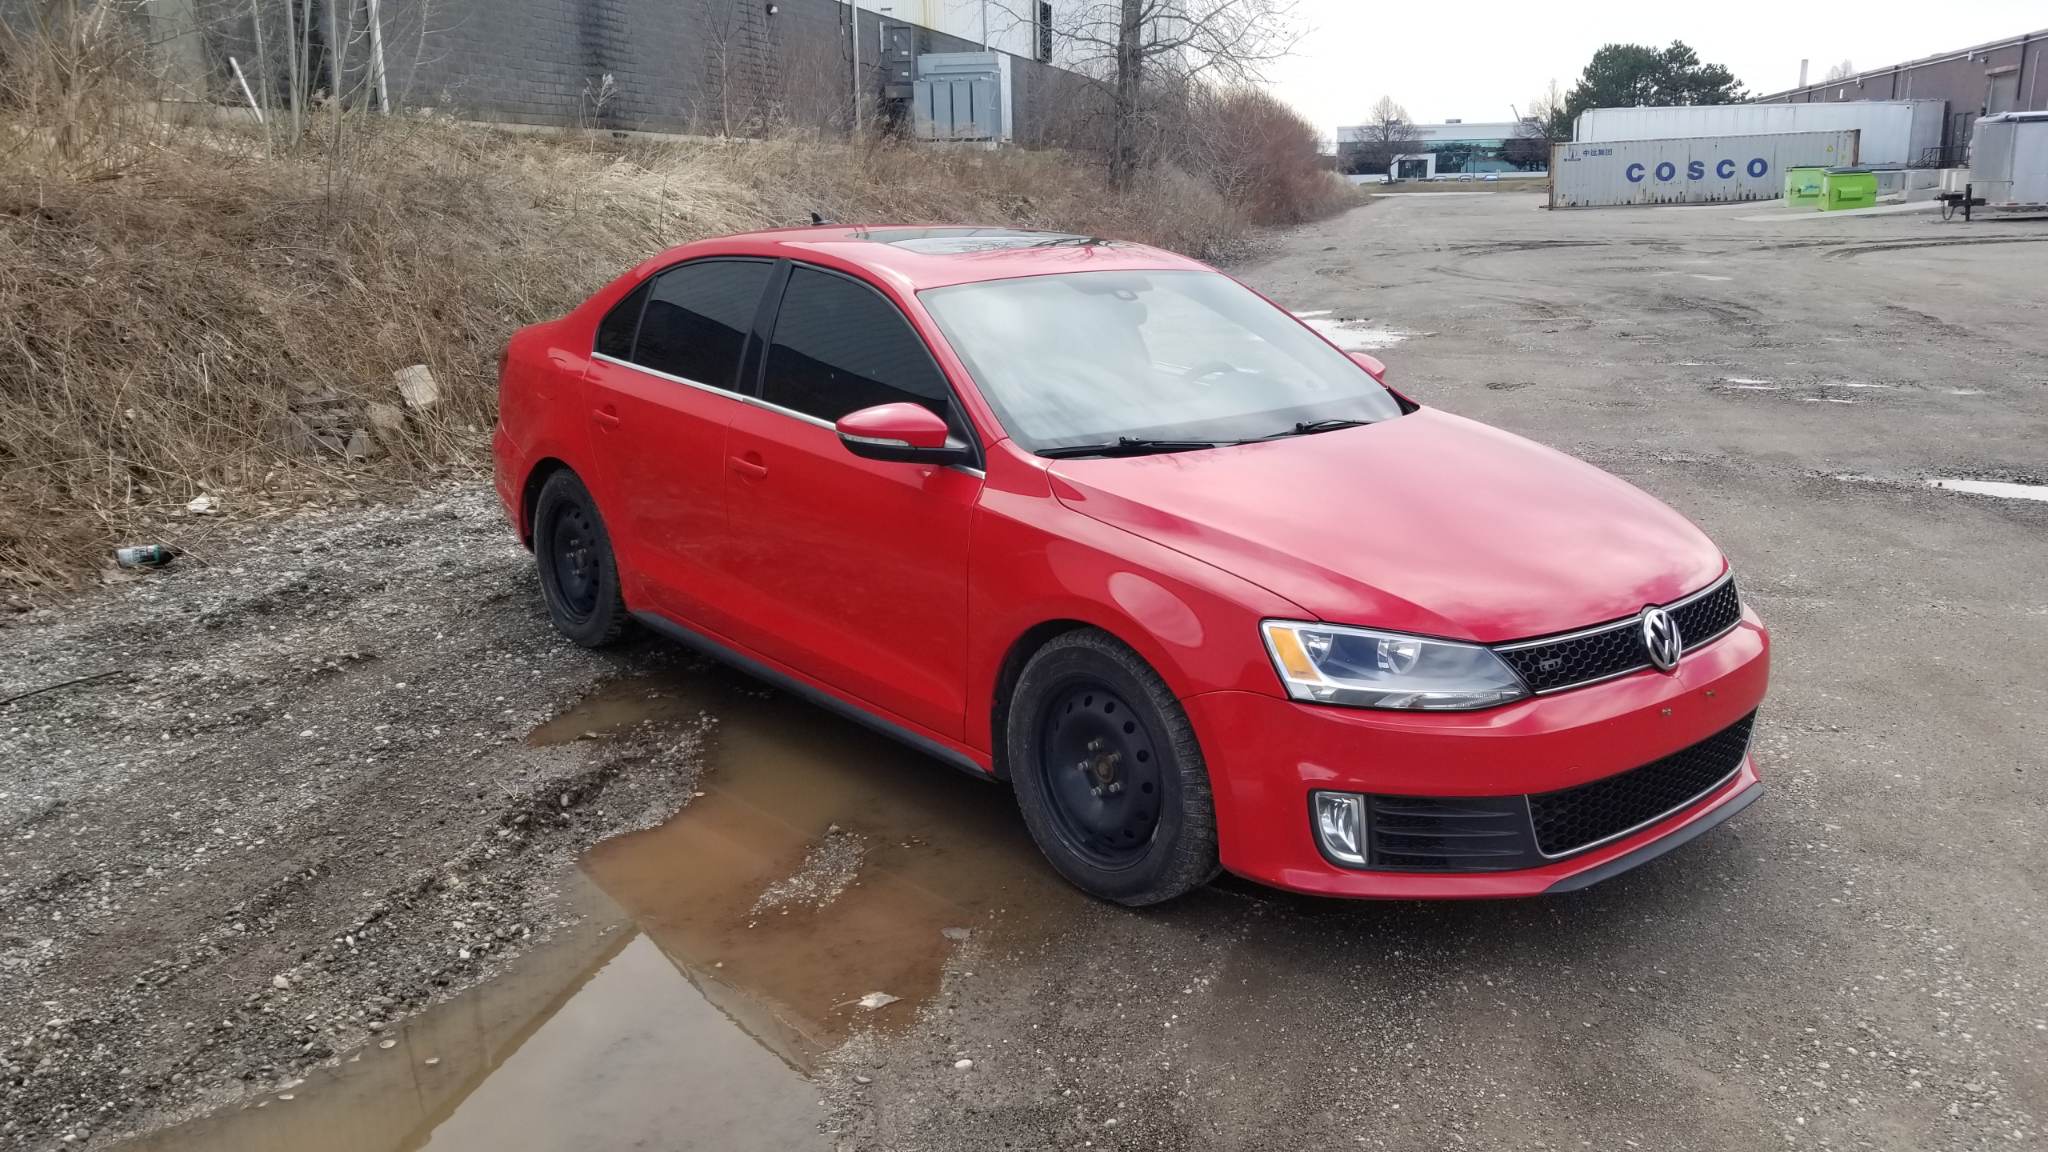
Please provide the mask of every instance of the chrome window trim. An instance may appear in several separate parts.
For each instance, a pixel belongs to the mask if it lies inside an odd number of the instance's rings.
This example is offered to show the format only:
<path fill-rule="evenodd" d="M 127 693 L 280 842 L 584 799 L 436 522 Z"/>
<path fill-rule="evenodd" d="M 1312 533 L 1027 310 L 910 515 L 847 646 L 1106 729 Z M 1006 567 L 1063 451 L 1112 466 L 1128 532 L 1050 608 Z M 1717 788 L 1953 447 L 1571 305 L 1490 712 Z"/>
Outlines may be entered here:
<path fill-rule="evenodd" d="M 836 424 L 810 414 L 782 406 L 755 396 L 740 396 L 741 401 L 762 410 L 786 416 L 804 423 L 836 432 Z"/>
<path fill-rule="evenodd" d="M 592 358 L 642 373 L 654 378 L 707 392 L 758 408 L 788 416 L 815 426 L 836 430 L 835 425 L 813 416 L 777 405 L 762 399 L 650 368 L 643 365 L 601 353 L 592 352 Z"/>
<path fill-rule="evenodd" d="M 659 371 L 638 363 L 599 352 L 591 352 L 592 359 L 631 369 L 656 378 L 742 401 L 748 398 L 737 392 L 691 379 Z"/>
<path fill-rule="evenodd" d="M 1637 833 L 1697 804 L 1704 798 L 1725 787 L 1728 782 L 1737 776 L 1748 762 L 1755 735 L 1754 720 L 1745 742 L 1744 750 L 1735 767 L 1727 774 L 1685 801 L 1662 813 L 1627 829 L 1559 854 L 1543 852 L 1533 821 L 1533 811 L 1529 794 L 1524 794 L 1525 810 L 1528 814 L 1531 843 L 1538 855 L 1547 860 L 1559 860 L 1578 855 Z M 1592 780 L 1575 788 L 1599 782 Z"/>
<path fill-rule="evenodd" d="M 640 372 L 654 378 L 692 388 L 723 397 L 763 410 L 789 417 L 810 425 L 837 432 L 836 425 L 806 413 L 786 408 L 762 399 L 657 370 L 606 354 L 593 352 L 592 359 Z M 963 465 L 949 465 L 952 469 L 982 480 L 986 480 L 986 473 L 982 468 Z"/>

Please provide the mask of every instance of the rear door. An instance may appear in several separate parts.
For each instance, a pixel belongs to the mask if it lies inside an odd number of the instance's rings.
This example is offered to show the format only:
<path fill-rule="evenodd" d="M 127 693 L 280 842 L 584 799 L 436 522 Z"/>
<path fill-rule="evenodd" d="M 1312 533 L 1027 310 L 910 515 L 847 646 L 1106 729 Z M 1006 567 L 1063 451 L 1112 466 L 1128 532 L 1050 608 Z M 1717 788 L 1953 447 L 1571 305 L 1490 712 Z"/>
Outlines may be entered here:
<path fill-rule="evenodd" d="M 864 460 L 845 451 L 832 425 L 840 416 L 862 408 L 901 400 L 922 404 L 948 419 L 957 437 L 974 442 L 951 389 L 923 341 L 894 303 L 859 279 L 804 265 L 793 266 L 768 333 L 757 406 L 735 414 L 727 440 L 730 563 L 743 643 L 815 679 L 941 735 L 958 738 L 964 717 L 966 578 L 971 517 L 982 483 L 979 469 Z"/>
<path fill-rule="evenodd" d="M 712 259 L 682 264 L 661 272 L 628 297 L 601 323 L 589 380 L 596 453 L 607 476 L 606 517 L 632 602 L 716 629 L 724 622 L 722 581 L 725 570 L 713 560 L 725 545 L 724 452 L 727 425 L 747 404 L 735 391 L 753 325 L 775 266 L 772 261 Z"/>

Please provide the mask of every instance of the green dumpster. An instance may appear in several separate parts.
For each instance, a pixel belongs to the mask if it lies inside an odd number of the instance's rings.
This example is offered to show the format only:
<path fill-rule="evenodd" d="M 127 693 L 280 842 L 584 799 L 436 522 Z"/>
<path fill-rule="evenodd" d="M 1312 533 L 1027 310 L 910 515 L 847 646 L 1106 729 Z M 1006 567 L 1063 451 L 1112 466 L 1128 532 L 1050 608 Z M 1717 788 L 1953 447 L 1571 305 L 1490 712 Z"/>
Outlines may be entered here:
<path fill-rule="evenodd" d="M 1877 197 L 1877 180 L 1875 174 L 1868 168 L 1829 168 L 1823 175 L 1820 208 L 1825 211 L 1845 210 L 1873 206 Z"/>
<path fill-rule="evenodd" d="M 1786 170 L 1783 197 L 1788 206 L 1796 206 L 1817 208 L 1821 205 L 1823 179 L 1826 169 L 1820 166 L 1793 167 Z"/>

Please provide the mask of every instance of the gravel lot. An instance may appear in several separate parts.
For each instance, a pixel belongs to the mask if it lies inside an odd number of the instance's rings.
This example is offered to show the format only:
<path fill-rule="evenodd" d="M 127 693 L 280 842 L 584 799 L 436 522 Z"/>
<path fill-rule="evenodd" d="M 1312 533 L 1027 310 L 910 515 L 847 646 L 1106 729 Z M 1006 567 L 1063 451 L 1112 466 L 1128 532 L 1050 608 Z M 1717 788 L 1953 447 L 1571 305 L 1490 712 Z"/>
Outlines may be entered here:
<path fill-rule="evenodd" d="M 1729 825 L 1664 860 L 1575 896 L 1511 904 L 1355 905 L 1300 900 L 1229 881 L 1168 907 L 1135 914 L 1060 894 L 1033 902 L 1031 930 L 1004 932 L 996 910 L 952 947 L 939 992 L 899 1029 L 856 1036 L 817 1065 L 822 1122 L 844 1147 L 867 1149 L 1345 1147 L 1392 1148 L 1979 1148 L 2033 1144 L 2048 1106 L 2048 969 L 2040 776 L 2048 767 L 2048 504 L 1936 491 L 1932 476 L 2048 483 L 2048 221 L 1942 225 L 1923 213 L 1826 220 L 1748 208 L 1541 212 L 1531 196 L 1404 196 L 1292 234 L 1245 278 L 1291 309 L 1328 312 L 1340 331 L 1406 334 L 1381 354 L 1415 398 L 1549 442 L 1631 479 L 1695 518 L 1728 551 L 1778 643 L 1757 749 L 1767 797 Z M 571 914 L 558 896 L 573 861 L 597 838 L 657 821 L 689 799 L 718 718 L 673 713 L 609 738 L 530 747 L 526 733 L 607 678 L 670 672 L 684 661 L 652 642 L 597 658 L 558 644 L 539 611 L 534 579 L 481 484 L 457 483 L 408 503 L 219 531 L 209 555 L 61 608 L 0 622 L 0 698 L 96 672 L 112 675 L 0 706 L 0 1147 L 91 1143 L 268 1090 L 350 1054 L 413 1011 L 483 977 Z M 785 895 L 861 890 L 867 840 L 809 852 Z"/>
<path fill-rule="evenodd" d="M 621 664 L 672 660 L 659 648 L 600 661 L 557 640 L 539 607 L 537 582 L 486 485 L 467 481 L 396 507 L 352 508 L 212 533 L 208 551 L 136 583 L 0 623 L 0 699 L 100 672 L 110 676 L 16 700 L 0 717 L 0 1145 L 34 1147 L 111 1135 L 296 1079 L 307 1068 L 364 1043 L 401 1016 L 490 972 L 499 959 L 555 927 L 558 882 L 591 842 L 668 816 L 687 793 L 704 724 L 677 723 L 606 742 L 527 748 L 527 731 Z"/>

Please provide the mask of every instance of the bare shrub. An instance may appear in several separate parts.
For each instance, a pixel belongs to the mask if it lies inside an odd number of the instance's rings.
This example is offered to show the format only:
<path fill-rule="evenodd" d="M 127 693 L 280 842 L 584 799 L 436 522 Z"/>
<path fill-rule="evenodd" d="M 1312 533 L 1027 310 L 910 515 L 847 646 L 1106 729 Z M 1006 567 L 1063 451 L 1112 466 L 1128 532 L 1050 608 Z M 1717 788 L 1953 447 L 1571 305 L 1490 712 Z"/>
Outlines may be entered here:
<path fill-rule="evenodd" d="M 0 110 L 9 114 L 9 132 L 0 136 L 0 152 L 23 150 L 43 153 L 40 163 L 76 174 L 111 171 L 132 158 L 134 125 L 139 121 L 146 44 L 113 3 L 72 0 L 27 0 L 24 11 L 0 22 Z"/>
<path fill-rule="evenodd" d="M 1188 99 L 1188 126 L 1180 149 L 1185 167 L 1204 173 L 1224 199 L 1255 224 L 1263 226 L 1295 225 L 1323 216 L 1352 201 L 1348 188 L 1324 164 L 1316 129 L 1284 103 L 1261 89 L 1242 87 L 1197 91 Z"/>

